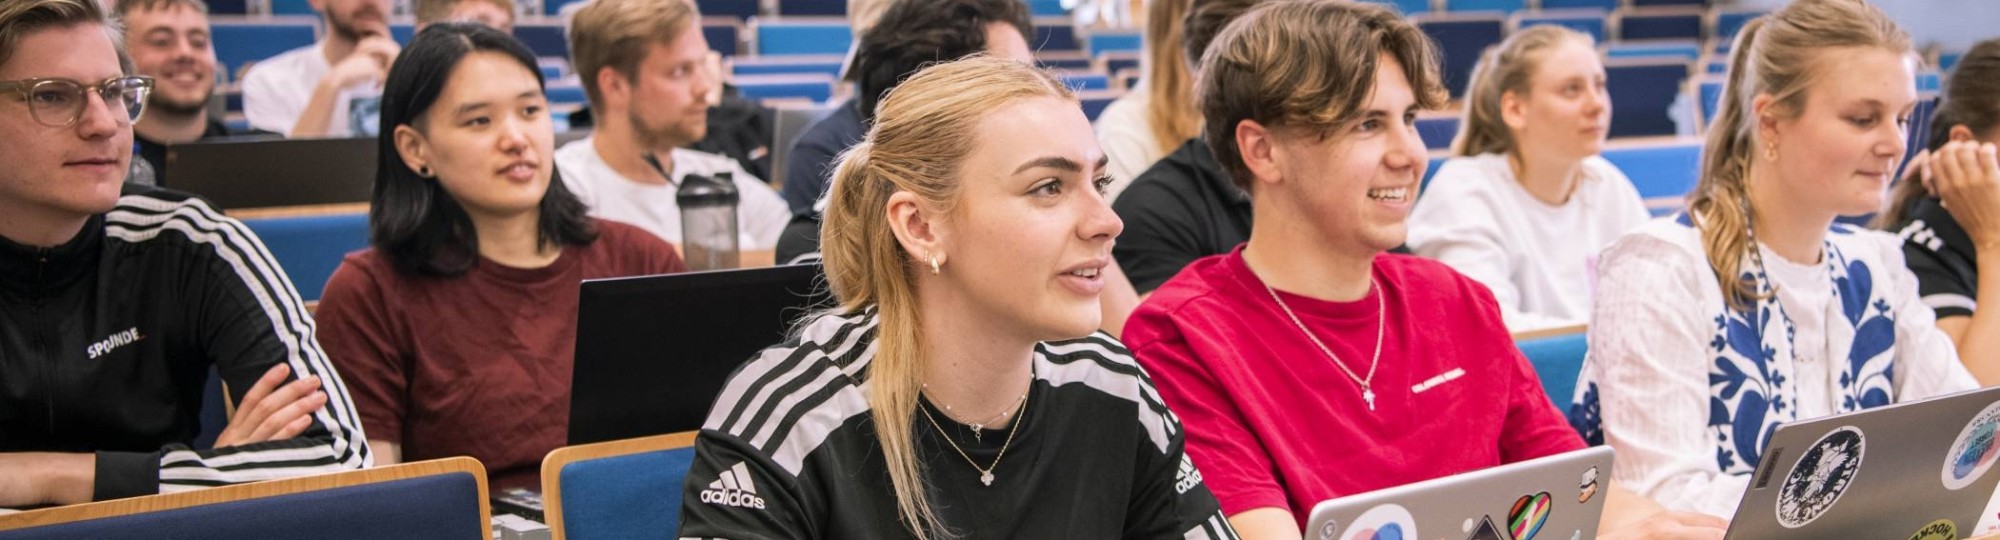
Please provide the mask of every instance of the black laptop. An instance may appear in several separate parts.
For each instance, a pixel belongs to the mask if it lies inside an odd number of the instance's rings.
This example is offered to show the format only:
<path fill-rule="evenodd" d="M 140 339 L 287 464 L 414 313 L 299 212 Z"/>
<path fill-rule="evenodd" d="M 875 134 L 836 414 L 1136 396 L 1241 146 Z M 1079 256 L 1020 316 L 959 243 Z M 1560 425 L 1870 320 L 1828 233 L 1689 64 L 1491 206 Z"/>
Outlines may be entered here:
<path fill-rule="evenodd" d="M 196 194 L 225 209 L 368 202 L 377 169 L 377 139 L 371 138 L 299 139 L 274 139 L 252 136 L 211 140 L 169 146 L 162 186 Z"/>
<path fill-rule="evenodd" d="M 569 426 L 567 444 L 572 445 L 695 430 L 699 429 L 730 374 L 760 350 L 782 342 L 797 321 L 834 303 L 823 282 L 819 265 L 813 264 L 583 281 L 581 286 Z"/>

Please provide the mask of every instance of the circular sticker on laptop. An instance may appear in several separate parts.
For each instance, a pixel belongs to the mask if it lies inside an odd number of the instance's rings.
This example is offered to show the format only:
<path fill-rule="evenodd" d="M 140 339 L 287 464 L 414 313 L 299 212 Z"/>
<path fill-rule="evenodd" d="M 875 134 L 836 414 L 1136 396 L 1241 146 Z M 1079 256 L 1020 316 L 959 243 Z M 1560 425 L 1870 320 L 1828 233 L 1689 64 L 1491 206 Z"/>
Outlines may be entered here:
<path fill-rule="evenodd" d="M 1862 462 L 1865 442 L 1862 432 L 1854 426 L 1844 426 L 1827 433 L 1801 455 L 1787 475 L 1779 493 L 1775 510 L 1777 521 L 1786 528 L 1800 528 L 1817 519 L 1833 506 L 1850 486 Z"/>
<path fill-rule="evenodd" d="M 1955 523 L 1947 518 L 1934 521 L 1912 534 L 1909 540 L 1958 540 L 1958 535 Z"/>
<path fill-rule="evenodd" d="M 1941 479 L 1945 487 L 1951 490 L 1960 490 L 1979 480 L 2000 455 L 2000 444 L 1996 444 L 1996 430 L 2000 430 L 2000 401 L 1990 405 L 1973 417 L 1950 446 L 1941 471 Z"/>
<path fill-rule="evenodd" d="M 1396 504 L 1385 504 L 1370 509 L 1354 519 L 1342 540 L 1414 540 L 1418 538 L 1414 518 L 1408 510 Z"/>

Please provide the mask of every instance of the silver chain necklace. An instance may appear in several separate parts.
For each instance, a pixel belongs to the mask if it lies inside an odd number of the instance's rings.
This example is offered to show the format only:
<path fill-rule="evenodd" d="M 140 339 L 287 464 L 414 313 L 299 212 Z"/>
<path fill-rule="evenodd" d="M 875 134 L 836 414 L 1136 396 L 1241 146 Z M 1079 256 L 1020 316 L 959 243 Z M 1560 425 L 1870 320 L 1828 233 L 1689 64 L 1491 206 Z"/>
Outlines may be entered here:
<path fill-rule="evenodd" d="M 1366 377 L 1358 376 L 1350 369 L 1319 339 L 1303 323 L 1267 282 L 1263 283 L 1270 296 L 1303 334 L 1327 356 L 1331 361 L 1337 367 L 1358 385 L 1371 412 L 1375 410 L 1375 395 L 1372 391 L 1372 380 L 1376 373 L 1382 347 L 1386 316 L 1385 303 L 1380 286 L 1371 275 L 1370 280 L 1371 291 L 1377 295 L 1378 323 L 1375 348 Z"/>
<path fill-rule="evenodd" d="M 935 418 L 928 409 L 919 405 L 918 408 L 935 428 L 943 439 L 973 467 L 981 473 L 980 479 L 985 486 L 990 486 L 995 479 L 994 471 L 1000 462 L 1019 428 L 1022 420 L 1017 418 L 1010 429 L 1007 437 L 990 465 L 982 467 L 975 461 L 954 441 L 950 435 Z M 1015 411 L 1024 410 L 1026 393 L 1021 398 L 1017 403 Z"/>

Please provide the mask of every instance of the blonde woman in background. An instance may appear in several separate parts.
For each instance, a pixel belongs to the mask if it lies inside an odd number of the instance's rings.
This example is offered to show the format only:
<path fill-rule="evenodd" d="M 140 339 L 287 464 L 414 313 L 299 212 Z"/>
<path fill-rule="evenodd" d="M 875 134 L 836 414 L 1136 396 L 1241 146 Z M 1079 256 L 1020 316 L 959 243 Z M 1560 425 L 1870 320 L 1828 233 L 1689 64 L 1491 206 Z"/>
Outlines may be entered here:
<path fill-rule="evenodd" d="M 1139 175 L 1172 150 L 1200 133 L 1201 117 L 1195 106 L 1192 85 L 1193 78 L 1183 45 L 1182 21 L 1191 0 L 1150 0 L 1145 25 L 1145 55 L 1141 60 L 1142 76 L 1137 86 L 1109 104 L 1095 122 L 1098 140 L 1110 160 L 1109 172 L 1113 180 L 1107 191 L 1109 198 L 1114 199 Z"/>
<path fill-rule="evenodd" d="M 1974 389 L 1977 385 L 1920 297 L 1897 237 L 1834 222 L 1836 217 L 1878 211 L 1905 144 L 1903 127 L 1917 100 L 1914 74 L 1918 63 L 1908 35 L 1876 8 L 1860 0 L 1801 0 L 1748 23 L 1735 42 L 1721 104 L 1704 149 L 1702 169 L 1685 214 L 1651 221 L 1604 251 L 1589 337 L 1590 349 L 1572 416 L 1587 439 L 1607 443 L 1619 452 L 1612 482 L 1651 497 L 1668 508 L 1731 516 L 1776 425 Z"/>
<path fill-rule="evenodd" d="M 684 490 L 681 537 L 818 538 L 1235 538 L 1216 502 L 1183 452 L 1182 428 L 1122 344 L 1094 331 L 1100 324 L 1099 294 L 1107 284 L 1111 242 L 1123 227 L 1102 196 L 1104 162 L 1074 95 L 1050 75 L 1016 61 L 979 56 L 926 68 L 887 94 L 867 138 L 842 156 L 825 218 L 822 247 L 828 280 L 841 307 L 804 322 L 792 340 L 762 351 L 731 378 L 704 425 Z"/>
<path fill-rule="evenodd" d="M 1438 260 L 1492 289 L 1509 331 L 1517 332 L 1587 323 L 1590 313 L 1591 266 L 1600 249 L 1649 218 L 1643 202 L 1627 177 L 1601 156 L 1613 108 L 1605 86 L 1606 74 L 1590 36 L 1561 26 L 1545 25 L 1522 30 L 1485 52 L 1474 72 L 1460 131 L 1452 146 L 1453 158 L 1445 161 L 1418 201 L 1409 220 L 1409 244 L 1414 254 Z"/>

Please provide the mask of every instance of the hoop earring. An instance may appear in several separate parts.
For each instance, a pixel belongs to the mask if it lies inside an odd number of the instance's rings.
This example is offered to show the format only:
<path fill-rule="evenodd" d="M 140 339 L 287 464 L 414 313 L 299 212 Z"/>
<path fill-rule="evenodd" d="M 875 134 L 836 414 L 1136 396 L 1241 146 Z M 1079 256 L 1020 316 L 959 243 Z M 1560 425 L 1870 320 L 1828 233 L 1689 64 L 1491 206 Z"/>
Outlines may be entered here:
<path fill-rule="evenodd" d="M 934 275 L 940 274 L 940 263 L 936 255 L 932 253 L 928 258 L 929 265 Z"/>

